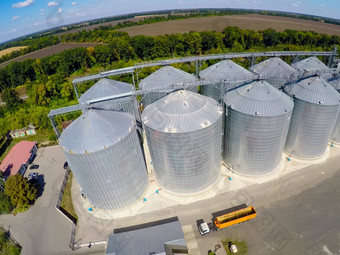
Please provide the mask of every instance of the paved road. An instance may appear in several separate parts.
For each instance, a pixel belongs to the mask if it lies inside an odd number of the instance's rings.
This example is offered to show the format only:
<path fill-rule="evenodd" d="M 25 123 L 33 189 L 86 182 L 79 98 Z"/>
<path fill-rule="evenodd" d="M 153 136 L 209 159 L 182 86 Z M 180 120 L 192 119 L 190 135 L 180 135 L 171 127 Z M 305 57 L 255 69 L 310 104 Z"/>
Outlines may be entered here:
<path fill-rule="evenodd" d="M 331 158 L 327 162 L 310 166 L 287 175 L 270 182 L 249 186 L 241 190 L 218 195 L 213 199 L 205 200 L 187 205 L 172 207 L 166 210 L 158 211 L 129 218 L 112 220 L 100 220 L 86 214 L 80 215 L 80 221 L 77 235 L 84 242 L 93 240 L 98 241 L 105 239 L 114 229 L 175 216 L 178 216 L 183 228 L 188 245 L 194 255 L 207 254 L 208 249 L 212 249 L 224 238 L 238 238 L 247 242 L 249 249 L 249 254 L 299 254 L 324 254 L 328 255 L 340 253 L 340 224 L 339 217 L 340 191 L 339 187 L 340 179 L 340 156 Z M 258 212 L 258 217 L 252 221 L 201 237 L 197 231 L 196 220 L 203 218 L 206 222 L 212 219 L 212 213 L 244 203 L 254 205 Z M 220 248 L 216 254 L 225 254 Z"/>
<path fill-rule="evenodd" d="M 51 147 L 44 149 L 39 149 L 34 163 L 40 165 L 39 169 L 26 171 L 25 176 L 34 171 L 39 173 L 39 182 L 45 182 L 44 189 L 42 196 L 38 198 L 34 206 L 27 211 L 19 214 L 15 216 L 11 215 L 4 215 L 0 217 L 0 225 L 10 229 L 11 235 L 23 246 L 22 255 L 50 255 L 69 254 L 71 250 L 68 246 L 70 240 L 71 224 L 55 207 L 60 188 L 64 175 L 63 163 L 65 160 L 59 147 Z"/>

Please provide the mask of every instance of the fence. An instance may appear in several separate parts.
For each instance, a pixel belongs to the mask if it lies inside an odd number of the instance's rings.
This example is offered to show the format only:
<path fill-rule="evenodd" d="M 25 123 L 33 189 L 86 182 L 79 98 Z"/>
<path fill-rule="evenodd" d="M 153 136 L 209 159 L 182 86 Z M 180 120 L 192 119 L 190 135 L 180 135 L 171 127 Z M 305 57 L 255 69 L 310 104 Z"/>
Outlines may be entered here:
<path fill-rule="evenodd" d="M 61 204 L 64 193 L 69 177 L 71 171 L 69 167 L 68 166 L 61 186 L 59 194 L 57 200 L 56 209 L 68 219 L 72 224 L 71 235 L 70 240 L 69 247 L 73 250 L 80 248 L 81 247 L 75 247 L 76 226 L 76 224 L 75 219 L 64 210 L 61 206 Z"/>
<path fill-rule="evenodd" d="M 11 243 L 21 248 L 22 248 L 20 244 L 10 235 L 10 231 L 5 229 L 3 226 L 0 226 L 0 233 L 1 231 L 4 232 L 6 236 Z"/>

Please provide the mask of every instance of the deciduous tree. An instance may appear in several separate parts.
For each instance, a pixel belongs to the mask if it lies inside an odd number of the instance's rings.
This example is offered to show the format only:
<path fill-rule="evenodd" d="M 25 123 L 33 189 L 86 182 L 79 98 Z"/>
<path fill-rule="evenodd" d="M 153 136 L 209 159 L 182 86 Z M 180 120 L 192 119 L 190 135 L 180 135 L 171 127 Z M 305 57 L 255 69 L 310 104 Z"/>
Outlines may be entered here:
<path fill-rule="evenodd" d="M 30 183 L 29 184 L 28 180 L 21 175 L 17 174 L 9 177 L 6 182 L 5 189 L 5 194 L 11 198 L 11 201 L 14 206 L 18 209 L 24 209 L 28 207 L 28 205 L 34 201 L 36 197 L 37 191 L 35 187 Z"/>

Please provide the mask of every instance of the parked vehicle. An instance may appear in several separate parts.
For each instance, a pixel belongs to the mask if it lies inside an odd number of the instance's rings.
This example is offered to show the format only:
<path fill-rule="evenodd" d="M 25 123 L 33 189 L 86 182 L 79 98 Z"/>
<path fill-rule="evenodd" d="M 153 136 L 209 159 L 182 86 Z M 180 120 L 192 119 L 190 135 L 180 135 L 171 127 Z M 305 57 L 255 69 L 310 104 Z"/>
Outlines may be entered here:
<path fill-rule="evenodd" d="M 38 169 L 39 167 L 40 166 L 36 164 L 32 164 L 34 165 L 31 165 L 29 169 Z"/>
<path fill-rule="evenodd" d="M 201 235 L 204 235 L 209 233 L 210 231 L 208 224 L 205 222 L 203 222 L 199 227 L 199 231 Z"/>
<path fill-rule="evenodd" d="M 39 174 L 36 172 L 32 173 L 31 172 L 28 176 L 28 179 L 29 181 L 37 179 Z"/>
<path fill-rule="evenodd" d="M 66 160 L 63 166 L 64 169 L 67 169 L 68 165 L 68 162 Z"/>
<path fill-rule="evenodd" d="M 249 206 L 249 207 L 244 208 L 228 213 L 224 214 L 220 216 L 216 217 L 213 223 L 208 223 L 203 221 L 198 227 L 201 234 L 201 235 L 206 234 L 207 234 L 212 230 L 216 230 L 221 229 L 250 220 L 255 218 L 257 214 L 253 206 Z"/>

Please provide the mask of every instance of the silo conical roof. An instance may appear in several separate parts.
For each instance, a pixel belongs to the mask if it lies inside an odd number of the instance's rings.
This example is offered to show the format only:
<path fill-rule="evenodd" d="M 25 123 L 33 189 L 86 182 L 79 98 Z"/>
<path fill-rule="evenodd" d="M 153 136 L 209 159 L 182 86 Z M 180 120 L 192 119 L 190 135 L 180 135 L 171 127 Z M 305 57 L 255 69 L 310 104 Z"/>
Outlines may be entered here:
<path fill-rule="evenodd" d="M 285 91 L 290 95 L 296 98 L 313 104 L 328 105 L 339 105 L 340 103 L 339 98 L 339 94 L 335 91 L 333 87 L 322 78 L 318 76 L 312 76 L 314 77 L 307 78 L 299 81 L 289 86 L 285 86 Z"/>
<path fill-rule="evenodd" d="M 60 139 L 60 144 L 66 152 L 81 154 L 89 153 L 101 150 L 111 146 L 117 143 L 129 134 L 134 126 L 134 118 L 129 113 L 103 110 L 88 110 L 82 114 L 79 118 L 72 122 L 62 133 Z"/>
<path fill-rule="evenodd" d="M 245 114 L 257 116 L 278 116 L 286 114 L 288 112 L 292 111 L 294 105 L 292 100 L 286 95 L 275 88 L 265 81 L 255 81 L 230 91 L 225 95 L 224 100 L 227 106 L 228 106 L 236 111 L 241 112 Z"/>
<path fill-rule="evenodd" d="M 306 71 L 323 70 L 328 70 L 329 68 L 322 62 L 316 57 L 313 56 L 302 60 L 292 64 L 291 66 L 298 71 Z"/>
<path fill-rule="evenodd" d="M 199 74 L 201 78 L 210 79 L 222 79 L 230 77 L 234 77 L 239 79 L 237 80 L 243 80 L 249 78 L 253 74 L 247 70 L 246 69 L 230 60 L 223 60 L 203 70 Z"/>
<path fill-rule="evenodd" d="M 198 130 L 209 126 L 215 122 L 221 117 L 222 111 L 218 103 L 214 100 L 186 90 L 181 90 L 170 94 L 150 105 L 145 109 L 142 115 L 142 119 L 145 125 L 153 129 L 168 133 L 177 133 L 188 132 Z"/>
<path fill-rule="evenodd" d="M 103 78 L 105 79 L 101 79 L 83 94 L 79 99 L 79 103 L 84 103 L 89 100 L 95 99 L 112 95 L 116 95 L 132 91 L 136 90 L 135 89 L 131 84 L 126 83 L 109 79 Z"/>
<path fill-rule="evenodd" d="M 188 82 L 192 82 L 197 80 L 197 78 L 193 75 L 179 69 L 175 68 L 171 66 L 164 66 L 153 73 L 144 79 L 139 83 L 139 87 L 143 90 L 158 89 L 162 90 L 167 91 L 172 88 L 170 88 L 170 86 L 178 83 Z"/>
<path fill-rule="evenodd" d="M 296 70 L 289 65 L 281 59 L 277 57 L 275 57 L 266 60 L 254 65 L 250 68 L 251 71 L 260 75 L 286 75 L 290 75 L 296 73 Z"/>

